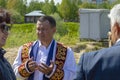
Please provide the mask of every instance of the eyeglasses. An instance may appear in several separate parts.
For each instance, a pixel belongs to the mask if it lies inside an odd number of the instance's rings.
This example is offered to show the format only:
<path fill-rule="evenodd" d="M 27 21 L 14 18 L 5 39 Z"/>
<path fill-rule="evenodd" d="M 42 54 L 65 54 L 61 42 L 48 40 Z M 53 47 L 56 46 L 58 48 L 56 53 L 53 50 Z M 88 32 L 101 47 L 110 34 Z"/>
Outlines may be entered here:
<path fill-rule="evenodd" d="M 8 33 L 11 27 L 5 24 L 0 24 L 0 28 L 3 33 Z"/>

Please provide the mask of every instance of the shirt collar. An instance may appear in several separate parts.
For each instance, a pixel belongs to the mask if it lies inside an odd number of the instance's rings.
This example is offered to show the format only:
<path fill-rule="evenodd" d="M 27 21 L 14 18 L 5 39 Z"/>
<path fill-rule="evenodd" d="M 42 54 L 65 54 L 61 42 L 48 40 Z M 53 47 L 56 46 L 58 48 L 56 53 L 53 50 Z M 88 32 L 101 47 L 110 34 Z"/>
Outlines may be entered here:
<path fill-rule="evenodd" d="M 116 42 L 117 44 L 120 40 L 120 37 Z"/>
<path fill-rule="evenodd" d="M 39 44 L 39 47 L 45 46 L 44 47 L 46 46 L 42 45 L 40 40 L 38 40 Z M 53 41 L 54 40 L 52 40 L 49 45 L 48 48 L 49 49 Z"/>

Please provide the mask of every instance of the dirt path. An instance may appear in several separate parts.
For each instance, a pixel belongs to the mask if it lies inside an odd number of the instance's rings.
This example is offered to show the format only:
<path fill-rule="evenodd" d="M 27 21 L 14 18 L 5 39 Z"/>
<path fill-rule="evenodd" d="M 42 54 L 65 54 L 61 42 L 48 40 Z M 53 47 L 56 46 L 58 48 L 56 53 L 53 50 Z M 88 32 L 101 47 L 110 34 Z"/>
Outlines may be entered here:
<path fill-rule="evenodd" d="M 18 49 L 19 48 L 6 48 L 6 50 L 5 48 L 6 52 L 5 56 L 10 63 L 13 64 L 13 62 L 15 59 L 17 55 Z"/>

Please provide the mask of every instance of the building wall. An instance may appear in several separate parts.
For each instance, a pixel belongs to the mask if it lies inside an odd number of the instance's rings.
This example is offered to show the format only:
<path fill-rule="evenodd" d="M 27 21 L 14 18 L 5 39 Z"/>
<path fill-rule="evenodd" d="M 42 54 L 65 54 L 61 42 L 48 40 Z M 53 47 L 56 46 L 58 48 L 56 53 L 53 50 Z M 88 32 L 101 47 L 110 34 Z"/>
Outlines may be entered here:
<path fill-rule="evenodd" d="M 80 17 L 79 15 L 80 19 L 80 39 L 91 39 L 99 41 L 100 40 L 107 38 L 107 34 L 110 28 L 110 23 L 109 19 L 107 15 L 109 14 L 109 10 L 105 9 L 82 9 L 78 10 L 80 11 Z"/>
<path fill-rule="evenodd" d="M 25 16 L 25 22 L 28 23 L 36 23 L 38 19 L 40 16 Z"/>
<path fill-rule="evenodd" d="M 108 1 L 113 2 L 117 0 L 80 0 L 83 2 L 90 2 L 88 3 L 95 2 L 100 3 L 106 1 Z"/>

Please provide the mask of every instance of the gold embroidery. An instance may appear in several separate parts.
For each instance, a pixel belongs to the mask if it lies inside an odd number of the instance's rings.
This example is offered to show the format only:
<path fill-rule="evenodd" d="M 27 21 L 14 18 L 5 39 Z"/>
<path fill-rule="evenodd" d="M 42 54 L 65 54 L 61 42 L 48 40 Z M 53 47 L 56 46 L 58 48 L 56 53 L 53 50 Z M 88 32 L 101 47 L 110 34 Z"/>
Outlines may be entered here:
<path fill-rule="evenodd" d="M 28 77 L 30 75 L 25 69 L 25 63 L 23 63 L 23 64 L 19 66 L 18 70 L 21 76 L 26 77 Z"/>
<path fill-rule="evenodd" d="M 57 49 L 56 53 L 55 62 L 56 66 L 57 66 L 55 71 L 51 78 L 49 79 L 52 80 L 62 80 L 64 76 L 64 72 L 62 68 L 63 68 L 65 61 L 67 53 L 67 48 L 63 46 L 63 45 L 58 43 L 57 45 Z"/>
<path fill-rule="evenodd" d="M 30 42 L 30 43 L 24 44 L 23 47 L 21 55 L 21 59 L 23 64 L 19 66 L 18 70 L 21 76 L 26 77 L 27 77 L 31 74 L 30 73 L 29 74 L 25 68 L 25 63 L 28 59 L 29 57 L 28 52 L 29 54 L 29 49 L 32 45 L 34 43 Z"/>
<path fill-rule="evenodd" d="M 63 61 L 55 61 L 56 65 L 60 65 L 57 67 L 60 69 L 62 69 L 63 65 L 64 65 Z"/>
<path fill-rule="evenodd" d="M 23 63 L 28 60 L 29 54 L 28 56 L 30 46 L 34 43 L 32 42 L 28 43 L 23 45 L 22 54 L 21 52 L 22 58 L 21 56 L 22 60 Z"/>
<path fill-rule="evenodd" d="M 54 75 L 50 80 L 62 80 L 62 79 L 64 76 L 64 72 L 62 70 L 56 69 L 56 71 Z"/>

